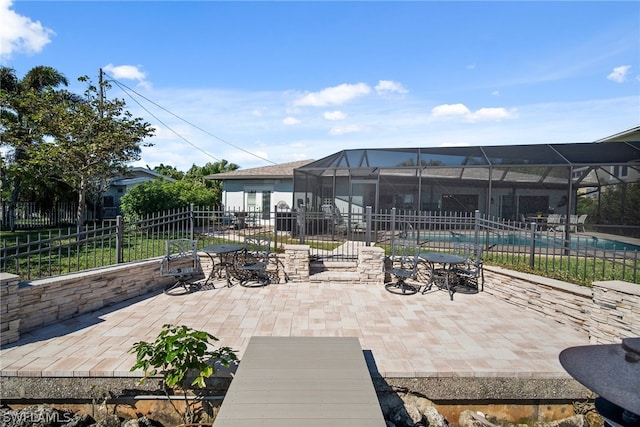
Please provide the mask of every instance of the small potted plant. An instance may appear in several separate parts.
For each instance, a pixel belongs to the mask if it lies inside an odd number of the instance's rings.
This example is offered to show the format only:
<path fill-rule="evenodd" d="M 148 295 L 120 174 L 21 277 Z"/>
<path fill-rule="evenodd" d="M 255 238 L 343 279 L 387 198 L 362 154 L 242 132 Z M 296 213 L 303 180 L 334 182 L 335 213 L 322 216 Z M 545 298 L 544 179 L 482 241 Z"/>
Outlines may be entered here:
<path fill-rule="evenodd" d="M 238 360 L 235 354 L 229 347 L 221 347 L 216 350 L 211 350 L 211 344 L 218 340 L 215 336 L 203 331 L 194 330 L 186 326 L 177 326 L 165 324 L 154 342 L 150 343 L 142 341 L 135 343 L 130 351 L 136 355 L 136 362 L 130 371 L 142 369 L 145 376 L 140 380 L 141 384 L 148 378 L 162 375 L 162 388 L 173 408 L 185 424 L 190 424 L 195 422 L 194 404 L 189 402 L 188 389 L 195 387 L 205 388 L 205 379 L 215 373 L 216 365 L 228 367 L 232 361 Z M 171 399 L 170 392 L 177 388 L 182 392 L 184 399 L 184 410 L 180 410 Z"/>

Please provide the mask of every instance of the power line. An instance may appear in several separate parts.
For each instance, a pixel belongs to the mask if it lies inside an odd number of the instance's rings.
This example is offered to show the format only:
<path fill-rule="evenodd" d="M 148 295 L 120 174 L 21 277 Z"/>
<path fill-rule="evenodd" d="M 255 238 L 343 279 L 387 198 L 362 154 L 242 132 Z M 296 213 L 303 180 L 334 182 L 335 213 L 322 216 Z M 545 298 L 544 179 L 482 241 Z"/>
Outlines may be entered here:
<path fill-rule="evenodd" d="M 105 73 L 115 84 L 135 101 L 139 105 L 155 118 L 158 119 L 145 108 L 127 92 L 127 90 L 132 92 L 143 99 L 189 125 L 214 138 L 221 142 L 250 155 L 264 161 L 275 165 L 276 163 L 249 151 L 237 145 L 225 140 L 210 132 L 181 117 L 134 90 Z M 190 145 L 202 152 L 207 153 L 184 138 L 180 136 L 180 138 L 184 140 Z M 168 127 L 164 122 L 163 125 Z M 172 130 L 176 135 L 176 133 Z"/>
<path fill-rule="evenodd" d="M 194 148 L 206 155 L 210 157 L 219 162 L 222 160 L 218 158 L 197 146 L 178 133 L 160 119 L 139 102 L 120 86 L 119 82 L 114 80 L 114 83 L 137 104 L 145 111 L 173 133 L 178 137 Z"/>

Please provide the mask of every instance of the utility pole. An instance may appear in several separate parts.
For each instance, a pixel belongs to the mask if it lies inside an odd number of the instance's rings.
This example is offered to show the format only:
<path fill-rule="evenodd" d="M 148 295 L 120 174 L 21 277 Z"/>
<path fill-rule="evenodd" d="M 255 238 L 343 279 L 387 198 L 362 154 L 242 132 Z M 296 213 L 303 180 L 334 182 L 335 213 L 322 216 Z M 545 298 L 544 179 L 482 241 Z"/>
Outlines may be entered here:
<path fill-rule="evenodd" d="M 103 77 L 103 71 L 101 67 L 99 70 L 99 112 L 100 118 L 103 118 L 103 103 L 104 98 Z"/>

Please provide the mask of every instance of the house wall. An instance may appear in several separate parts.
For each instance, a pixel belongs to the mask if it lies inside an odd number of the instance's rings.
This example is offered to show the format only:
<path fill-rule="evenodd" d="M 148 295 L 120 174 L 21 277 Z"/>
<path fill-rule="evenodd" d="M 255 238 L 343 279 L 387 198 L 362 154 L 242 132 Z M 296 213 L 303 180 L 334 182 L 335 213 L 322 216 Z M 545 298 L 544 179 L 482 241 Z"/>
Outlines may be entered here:
<path fill-rule="evenodd" d="M 223 182 L 223 186 L 222 203 L 225 210 L 238 211 L 247 211 L 251 209 L 247 204 L 247 195 L 254 190 L 256 198 L 254 209 L 262 210 L 263 202 L 264 192 L 268 191 L 270 194 L 269 208 L 270 210 L 281 201 L 286 202 L 289 207 L 293 208 L 293 179 L 272 180 L 266 179 L 262 180 L 258 179 L 249 179 L 245 180 L 231 180 Z"/>
<path fill-rule="evenodd" d="M 127 186 L 117 185 L 113 185 L 103 194 L 104 218 L 114 218 L 121 213 L 119 209 L 121 197 L 125 194 L 127 190 Z M 107 206 L 106 201 L 108 197 L 113 197 L 113 202 L 111 206 Z"/>

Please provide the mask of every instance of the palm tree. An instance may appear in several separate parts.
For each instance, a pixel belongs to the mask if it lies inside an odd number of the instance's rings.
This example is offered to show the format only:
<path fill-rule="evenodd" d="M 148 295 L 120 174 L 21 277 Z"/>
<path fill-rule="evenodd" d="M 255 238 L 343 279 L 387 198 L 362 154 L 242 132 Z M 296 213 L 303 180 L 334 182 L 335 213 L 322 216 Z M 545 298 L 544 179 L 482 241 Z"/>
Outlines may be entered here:
<path fill-rule="evenodd" d="M 2 138 L 2 144 L 10 146 L 13 150 L 7 171 L 12 171 L 9 186 L 11 190 L 9 209 L 9 223 L 12 231 L 15 231 L 15 208 L 19 197 L 25 171 L 21 170 L 28 155 L 28 150 L 30 146 L 41 141 L 43 136 L 38 127 L 33 124 L 30 118 L 36 110 L 38 99 L 46 90 L 55 89 L 62 85 L 67 86 L 69 82 L 64 75 L 52 67 L 44 66 L 36 66 L 26 73 L 21 80 L 17 77 L 14 68 L 0 67 L 0 134 Z"/>

